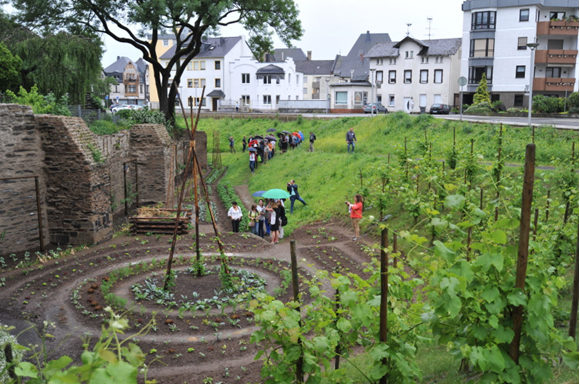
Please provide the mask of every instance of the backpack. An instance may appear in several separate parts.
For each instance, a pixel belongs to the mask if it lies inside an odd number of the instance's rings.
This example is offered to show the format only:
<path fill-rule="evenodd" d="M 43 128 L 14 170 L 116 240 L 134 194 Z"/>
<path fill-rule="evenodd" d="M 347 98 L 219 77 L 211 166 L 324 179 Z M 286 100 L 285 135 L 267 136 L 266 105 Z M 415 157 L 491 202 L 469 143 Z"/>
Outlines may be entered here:
<path fill-rule="evenodd" d="M 284 216 L 280 218 L 280 225 L 283 227 L 287 225 L 288 221 L 286 216 Z"/>

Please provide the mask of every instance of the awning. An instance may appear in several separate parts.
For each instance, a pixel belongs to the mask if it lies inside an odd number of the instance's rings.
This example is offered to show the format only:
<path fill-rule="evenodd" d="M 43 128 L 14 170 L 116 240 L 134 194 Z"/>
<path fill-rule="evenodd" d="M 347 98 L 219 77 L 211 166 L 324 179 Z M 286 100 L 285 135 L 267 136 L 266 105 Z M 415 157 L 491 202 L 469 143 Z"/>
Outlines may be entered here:
<path fill-rule="evenodd" d="M 214 90 L 208 94 L 207 93 L 207 97 L 221 98 L 225 98 L 225 95 L 223 91 L 221 90 Z"/>

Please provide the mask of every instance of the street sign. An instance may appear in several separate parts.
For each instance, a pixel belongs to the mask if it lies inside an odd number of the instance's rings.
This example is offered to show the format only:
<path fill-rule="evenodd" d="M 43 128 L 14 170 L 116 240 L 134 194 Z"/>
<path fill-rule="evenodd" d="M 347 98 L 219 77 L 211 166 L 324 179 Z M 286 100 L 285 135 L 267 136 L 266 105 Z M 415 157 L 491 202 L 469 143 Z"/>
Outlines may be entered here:
<path fill-rule="evenodd" d="M 462 87 L 468 84 L 466 83 L 468 82 L 466 77 L 462 76 L 458 79 L 458 84 Z"/>
<path fill-rule="evenodd" d="M 105 100 L 108 100 L 109 98 L 109 97 L 107 94 L 105 97 Z"/>

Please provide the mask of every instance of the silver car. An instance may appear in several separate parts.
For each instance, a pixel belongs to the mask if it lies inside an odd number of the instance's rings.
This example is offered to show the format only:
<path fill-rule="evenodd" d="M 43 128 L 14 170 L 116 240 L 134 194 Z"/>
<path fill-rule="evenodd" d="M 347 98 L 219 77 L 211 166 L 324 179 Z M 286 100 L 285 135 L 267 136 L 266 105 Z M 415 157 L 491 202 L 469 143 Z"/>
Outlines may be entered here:
<path fill-rule="evenodd" d="M 365 114 L 368 113 L 382 113 L 387 114 L 388 110 L 385 106 L 380 103 L 369 103 L 365 105 L 363 110 Z"/>

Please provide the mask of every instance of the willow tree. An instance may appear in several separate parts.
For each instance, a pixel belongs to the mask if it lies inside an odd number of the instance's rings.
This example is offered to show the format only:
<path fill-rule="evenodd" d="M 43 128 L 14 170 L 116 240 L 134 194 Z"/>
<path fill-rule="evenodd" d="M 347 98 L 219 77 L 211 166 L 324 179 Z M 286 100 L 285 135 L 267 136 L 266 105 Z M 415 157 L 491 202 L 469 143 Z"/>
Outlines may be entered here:
<path fill-rule="evenodd" d="M 275 31 L 286 45 L 291 46 L 291 42 L 300 38 L 303 32 L 298 17 L 298 11 L 293 0 L 121 0 L 62 0 L 56 1 L 34 0 L 11 0 L 12 4 L 17 11 L 18 18 L 22 23 L 35 29 L 52 30 L 62 28 L 69 29 L 73 26 L 109 36 L 119 42 L 131 45 L 140 51 L 144 60 L 151 64 L 152 71 L 151 75 L 158 91 L 160 107 L 169 121 L 173 121 L 176 96 L 180 79 L 187 65 L 201 50 L 203 36 L 232 24 L 241 23 L 250 34 L 249 45 L 256 51 L 263 51 L 272 47 L 271 30 Z M 168 32 L 174 34 L 176 40 L 175 53 L 166 65 L 162 64 L 155 49 L 162 34 Z"/>

